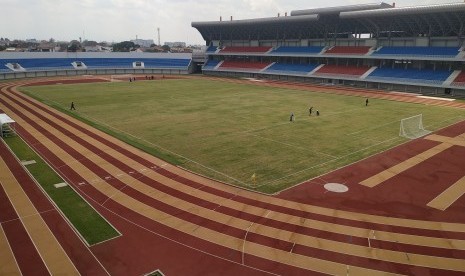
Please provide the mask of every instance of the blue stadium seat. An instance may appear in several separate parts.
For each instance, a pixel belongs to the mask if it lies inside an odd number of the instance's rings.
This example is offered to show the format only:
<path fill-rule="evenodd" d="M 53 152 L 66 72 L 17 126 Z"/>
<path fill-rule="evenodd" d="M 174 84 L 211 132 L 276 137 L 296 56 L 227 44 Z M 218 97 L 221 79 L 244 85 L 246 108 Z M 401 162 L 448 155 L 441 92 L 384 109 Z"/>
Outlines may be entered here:
<path fill-rule="evenodd" d="M 317 67 L 320 65 L 316 64 L 292 64 L 280 63 L 276 63 L 271 66 L 265 70 L 265 72 L 270 73 L 296 74 L 300 74 L 304 75 L 307 74 L 312 71 Z"/>
<path fill-rule="evenodd" d="M 206 64 L 201 68 L 204 69 L 210 69 L 210 70 L 215 68 L 221 61 L 219 60 L 208 60 Z"/>
<path fill-rule="evenodd" d="M 446 57 L 454 57 L 458 55 L 460 48 L 458 47 L 383 47 L 371 55 L 390 55 L 411 56 L 423 56 Z"/>
<path fill-rule="evenodd" d="M 0 60 L 0 63 L 4 65 L 8 63 L 18 63 L 27 70 L 29 69 L 38 71 L 42 70 L 59 69 L 57 70 L 64 69 L 73 69 L 72 62 L 76 60 L 72 59 L 66 58 L 38 58 L 36 59 L 4 59 Z"/>
<path fill-rule="evenodd" d="M 217 46 L 209 46 L 206 51 L 208 53 L 212 53 L 216 52 L 217 48 Z"/>
<path fill-rule="evenodd" d="M 0 60 L 0 64 L 15 63 L 19 63 L 24 69 L 31 71 L 52 70 L 75 69 L 70 63 L 77 61 L 82 61 L 89 69 L 96 68 L 133 68 L 133 62 L 139 61 L 144 63 L 144 68 L 172 68 L 187 69 L 192 59 L 174 59 L 152 58 L 77 58 L 39 58 L 37 59 L 6 59 Z"/>
<path fill-rule="evenodd" d="M 377 79 L 380 80 L 393 81 L 404 82 L 408 82 L 437 84 L 441 84 L 451 75 L 452 71 L 442 70 L 435 70 L 425 69 L 421 70 L 417 69 L 411 69 L 389 68 L 376 68 L 366 79 L 373 80 Z"/>
<path fill-rule="evenodd" d="M 309 47 L 304 47 L 286 46 L 281 46 L 271 51 L 271 54 L 275 53 L 294 54 L 292 53 L 299 54 L 303 54 L 301 53 L 308 54 L 316 54 L 320 53 L 323 49 L 325 47 L 315 47 L 317 46 Z"/>

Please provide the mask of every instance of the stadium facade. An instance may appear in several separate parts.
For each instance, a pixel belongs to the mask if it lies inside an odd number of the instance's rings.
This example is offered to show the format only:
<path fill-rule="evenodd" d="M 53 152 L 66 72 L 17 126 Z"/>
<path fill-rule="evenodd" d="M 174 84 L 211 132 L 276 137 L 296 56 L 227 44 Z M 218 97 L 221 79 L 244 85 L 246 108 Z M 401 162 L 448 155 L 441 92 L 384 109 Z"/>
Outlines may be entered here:
<path fill-rule="evenodd" d="M 329 85 L 346 85 L 358 87 L 442 95 L 465 96 L 465 3 L 460 3 L 396 8 L 394 4 L 379 3 L 292 11 L 289 15 L 266 18 L 239 20 L 199 22 L 192 22 L 192 26 L 200 32 L 207 44 L 207 61 L 202 68 L 204 74 L 221 76 L 250 77 L 303 82 L 319 83 Z"/>

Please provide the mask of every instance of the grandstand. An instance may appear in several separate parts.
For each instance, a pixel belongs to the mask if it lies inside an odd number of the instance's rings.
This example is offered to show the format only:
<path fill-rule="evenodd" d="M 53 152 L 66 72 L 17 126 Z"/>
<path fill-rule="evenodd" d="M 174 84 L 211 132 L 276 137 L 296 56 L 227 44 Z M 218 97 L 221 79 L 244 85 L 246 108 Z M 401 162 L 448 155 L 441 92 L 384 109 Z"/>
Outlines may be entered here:
<path fill-rule="evenodd" d="M 58 52 L 48 53 L 12 53 L 0 52 L 0 79 L 5 79 L 30 77 L 74 75 L 97 74 L 186 74 L 193 72 L 192 58 L 191 54 L 155 53 L 62 53 Z"/>
<path fill-rule="evenodd" d="M 407 7 L 399 7 L 383 3 L 291 11 L 290 16 L 223 21 L 192 22 L 192 26 L 200 32 L 209 47 L 206 52 L 207 60 L 202 69 L 204 74 L 220 76 L 249 77 L 256 77 L 292 81 L 342 85 L 448 96 L 465 96 L 465 3 L 460 3 Z"/>

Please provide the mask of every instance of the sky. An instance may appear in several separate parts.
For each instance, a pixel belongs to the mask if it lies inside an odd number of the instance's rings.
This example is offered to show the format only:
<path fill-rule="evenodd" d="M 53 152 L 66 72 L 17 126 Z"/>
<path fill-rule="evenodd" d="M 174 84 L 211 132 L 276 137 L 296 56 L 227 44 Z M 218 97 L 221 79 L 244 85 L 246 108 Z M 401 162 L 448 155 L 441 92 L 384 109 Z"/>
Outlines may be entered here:
<path fill-rule="evenodd" d="M 174 0 L 0 0 L 0 37 L 15 39 L 30 39 L 47 40 L 51 38 L 61 41 L 69 41 L 75 39 L 115 42 L 134 39 L 152 39 L 157 43 L 158 39 L 157 28 L 160 28 L 160 43 L 178 41 L 203 45 L 205 43 L 198 31 L 190 26 L 192 21 L 218 21 L 221 15 L 224 20 L 229 20 L 231 15 L 235 19 L 244 19 L 272 17 L 296 10 L 334 6 L 374 3 L 373 0 L 335 0 L 329 1 L 317 0 Z M 457 0 L 403 0 L 395 2 L 397 7 L 462 2 Z M 384 2 L 391 4 L 393 0 Z"/>

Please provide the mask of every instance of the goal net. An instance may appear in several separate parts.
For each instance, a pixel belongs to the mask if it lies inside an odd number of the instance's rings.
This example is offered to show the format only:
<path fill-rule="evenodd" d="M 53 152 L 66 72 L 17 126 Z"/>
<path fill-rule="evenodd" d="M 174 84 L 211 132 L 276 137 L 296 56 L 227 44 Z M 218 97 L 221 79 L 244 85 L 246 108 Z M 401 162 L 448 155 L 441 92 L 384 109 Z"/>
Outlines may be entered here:
<path fill-rule="evenodd" d="M 422 114 L 421 114 L 407 118 L 402 119 L 400 125 L 400 130 L 399 134 L 401 137 L 405 137 L 409 139 L 414 139 L 427 135 L 431 133 L 431 131 L 425 130 L 423 126 L 422 118 Z"/>

